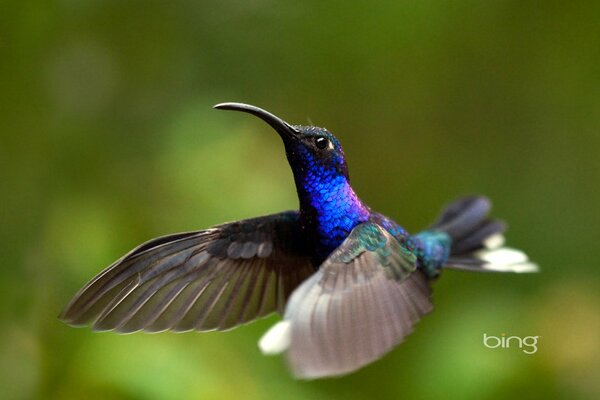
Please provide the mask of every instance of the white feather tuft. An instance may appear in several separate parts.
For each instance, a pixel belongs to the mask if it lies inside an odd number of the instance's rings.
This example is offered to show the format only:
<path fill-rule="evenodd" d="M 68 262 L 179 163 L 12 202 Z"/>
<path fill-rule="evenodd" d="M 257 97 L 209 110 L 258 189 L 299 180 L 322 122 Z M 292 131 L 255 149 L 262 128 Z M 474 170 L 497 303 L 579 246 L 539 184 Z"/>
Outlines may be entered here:
<path fill-rule="evenodd" d="M 534 263 L 530 263 L 526 262 L 526 263 L 513 264 L 509 265 L 487 264 L 483 264 L 482 268 L 489 271 L 502 272 L 525 273 L 532 273 L 540 271 L 538 265 Z"/>
<path fill-rule="evenodd" d="M 510 248 L 504 247 L 498 249 L 490 250 L 486 250 L 480 251 L 475 254 L 477 258 L 478 258 L 492 264 L 503 265 L 507 265 L 523 263 L 528 261 L 526 254 L 521 251 Z"/>
<path fill-rule="evenodd" d="M 262 353 L 266 355 L 273 355 L 281 353 L 289 347 L 291 339 L 291 323 L 287 320 L 283 320 L 271 327 L 260 339 L 258 344 Z"/>
<path fill-rule="evenodd" d="M 486 249 L 475 253 L 475 256 L 480 259 L 487 262 L 482 268 L 489 271 L 506 272 L 523 273 L 538 272 L 539 270 L 537 264 L 529 262 L 527 255 L 523 252 L 515 249 L 504 247 L 491 250 Z"/>
<path fill-rule="evenodd" d="M 495 234 L 485 239 L 483 243 L 486 248 L 491 250 L 499 248 L 504 245 L 505 241 L 505 237 L 501 234 Z"/>

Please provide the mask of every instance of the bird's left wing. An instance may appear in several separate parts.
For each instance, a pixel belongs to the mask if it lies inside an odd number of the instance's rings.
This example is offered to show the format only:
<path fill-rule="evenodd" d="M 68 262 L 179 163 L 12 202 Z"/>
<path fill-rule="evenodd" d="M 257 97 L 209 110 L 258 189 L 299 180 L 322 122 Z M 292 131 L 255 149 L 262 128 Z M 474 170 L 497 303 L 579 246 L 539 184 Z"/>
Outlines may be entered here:
<path fill-rule="evenodd" d="M 225 330 L 284 308 L 288 297 L 297 286 L 315 271 L 303 250 L 297 211 L 291 211 L 221 225 L 202 231 L 176 234 L 154 239 L 133 250 L 99 274 L 74 297 L 60 316 L 63 321 L 73 325 L 92 325 L 95 330 L 114 330 L 125 333 L 140 330 L 155 332 L 165 330 Z"/>
<path fill-rule="evenodd" d="M 297 377 L 309 379 L 349 373 L 379 358 L 400 342 L 412 329 L 415 323 L 426 313 L 432 309 L 429 284 L 424 274 L 416 268 L 416 257 L 386 230 L 371 221 L 356 226 L 347 239 L 324 261 L 318 272 L 298 287 L 291 297 L 286 309 L 284 319 L 267 332 L 261 341 L 262 350 L 269 353 L 270 347 L 282 351 L 287 349 L 287 358 L 293 372 Z"/>

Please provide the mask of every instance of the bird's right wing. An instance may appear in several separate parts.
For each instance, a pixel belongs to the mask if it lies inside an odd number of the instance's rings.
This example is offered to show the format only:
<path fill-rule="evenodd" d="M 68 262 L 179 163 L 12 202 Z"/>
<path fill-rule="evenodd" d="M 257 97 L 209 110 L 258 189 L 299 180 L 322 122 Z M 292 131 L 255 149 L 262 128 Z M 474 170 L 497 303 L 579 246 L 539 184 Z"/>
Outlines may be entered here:
<path fill-rule="evenodd" d="M 297 211 L 291 211 L 272 215 L 224 224 L 207 230 L 170 235 L 152 240 L 138 247 L 104 270 L 77 293 L 60 316 L 63 321 L 73 325 L 92 325 L 95 330 L 114 330 L 125 333 L 140 330 L 152 331 L 225 330 L 284 308 L 288 297 L 297 286 L 315 272 L 311 262 L 303 250 Z"/>
<path fill-rule="evenodd" d="M 284 319 L 267 332 L 259 344 L 267 354 L 287 350 L 287 357 L 293 373 L 298 377 L 307 379 L 346 374 L 381 357 L 412 331 L 414 325 L 421 317 L 432 309 L 428 280 L 422 272 L 416 268 L 416 257 L 386 230 L 375 223 L 367 222 L 355 227 L 347 239 L 324 261 L 318 272 L 298 287 L 291 297 L 286 309 Z"/>

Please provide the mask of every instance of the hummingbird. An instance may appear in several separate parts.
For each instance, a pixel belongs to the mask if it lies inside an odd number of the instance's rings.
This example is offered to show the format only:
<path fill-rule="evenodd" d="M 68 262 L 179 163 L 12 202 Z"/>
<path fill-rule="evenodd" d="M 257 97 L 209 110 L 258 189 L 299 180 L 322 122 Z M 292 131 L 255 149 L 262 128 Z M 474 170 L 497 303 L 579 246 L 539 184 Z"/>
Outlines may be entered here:
<path fill-rule="evenodd" d="M 534 273 L 539 269 L 523 252 L 504 246 L 505 223 L 487 216 L 492 205 L 485 196 L 470 195 L 451 202 L 429 228 L 412 235 L 393 220 L 373 210 L 360 199 L 350 184 L 347 162 L 339 140 L 327 129 L 313 126 L 291 125 L 273 114 L 255 106 L 241 103 L 220 103 L 213 108 L 248 113 L 266 122 L 281 137 L 294 178 L 300 209 L 226 223 L 202 230 L 167 235 L 143 243 L 103 270 L 74 296 L 58 318 L 73 326 L 89 325 L 96 331 L 136 332 L 228 330 L 278 311 L 283 317 L 259 340 L 259 348 L 267 355 L 284 353 L 292 374 L 299 379 L 311 379 L 349 374 L 382 357 L 412 332 L 417 322 L 433 309 L 431 284 L 446 269 L 482 272 Z"/>

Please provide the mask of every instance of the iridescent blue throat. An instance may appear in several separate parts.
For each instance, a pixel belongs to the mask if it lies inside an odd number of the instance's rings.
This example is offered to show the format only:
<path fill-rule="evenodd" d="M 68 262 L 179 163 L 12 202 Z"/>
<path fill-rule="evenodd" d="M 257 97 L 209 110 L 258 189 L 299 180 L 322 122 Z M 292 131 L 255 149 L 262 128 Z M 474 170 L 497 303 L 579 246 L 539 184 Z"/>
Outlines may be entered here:
<path fill-rule="evenodd" d="M 318 254 L 325 255 L 339 246 L 355 226 L 369 219 L 370 209 L 362 203 L 351 187 L 347 178 L 336 168 L 323 168 L 315 165 L 309 161 L 309 168 L 303 168 L 294 172 L 300 202 L 301 220 L 303 227 L 316 234 Z"/>

